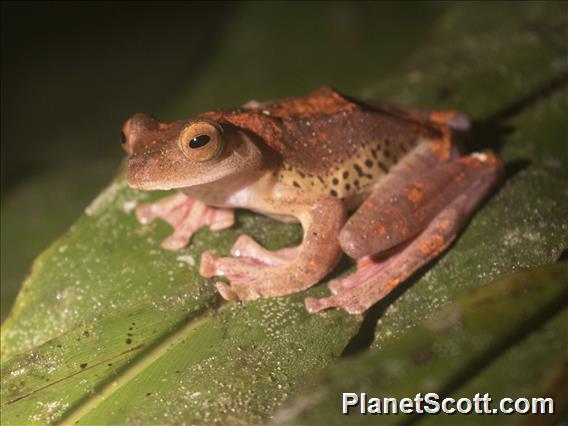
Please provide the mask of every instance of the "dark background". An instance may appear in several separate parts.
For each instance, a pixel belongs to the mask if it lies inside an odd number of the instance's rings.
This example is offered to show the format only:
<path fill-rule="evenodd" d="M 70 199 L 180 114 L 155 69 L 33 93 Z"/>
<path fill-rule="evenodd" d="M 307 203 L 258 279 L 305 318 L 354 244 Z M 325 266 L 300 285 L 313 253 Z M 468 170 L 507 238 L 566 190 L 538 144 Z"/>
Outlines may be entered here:
<path fill-rule="evenodd" d="M 413 50 L 419 49 L 446 6 L 442 3 L 408 2 L 395 3 L 319 2 L 209 2 L 205 3 L 157 2 L 2 2 L 1 97 L 1 258 L 2 314 L 4 318 L 33 259 L 67 229 L 116 172 L 123 155 L 118 142 L 120 126 L 131 114 L 142 111 L 152 113 L 167 121 L 209 109 L 238 105 L 250 99 L 268 99 L 301 94 L 325 84 L 330 84 L 348 93 L 360 93 L 392 69 Z"/>

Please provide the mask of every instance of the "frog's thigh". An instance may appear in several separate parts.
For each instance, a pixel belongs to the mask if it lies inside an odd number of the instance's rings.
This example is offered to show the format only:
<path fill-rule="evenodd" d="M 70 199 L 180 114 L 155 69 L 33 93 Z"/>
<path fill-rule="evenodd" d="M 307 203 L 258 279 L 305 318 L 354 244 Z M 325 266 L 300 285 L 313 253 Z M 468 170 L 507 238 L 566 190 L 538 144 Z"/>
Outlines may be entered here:
<path fill-rule="evenodd" d="M 491 154 L 484 154 L 489 161 L 485 165 L 472 157 L 463 157 L 447 162 L 438 161 L 433 153 L 423 152 L 416 155 L 378 184 L 359 208 L 350 218 L 340 233 L 340 243 L 344 252 L 353 258 L 358 259 L 387 251 L 422 232 L 435 216 L 439 212 L 461 193 L 469 189 L 473 182 L 479 179 L 479 175 L 494 169 L 494 162 L 499 161 Z M 470 165 L 479 163 L 479 167 Z"/>
<path fill-rule="evenodd" d="M 422 233 L 408 243 L 400 246 L 386 259 L 377 262 L 370 257 L 359 263 L 357 272 L 343 279 L 331 281 L 330 285 L 333 295 L 319 300 L 311 298 L 306 299 L 306 305 L 309 311 L 313 312 L 332 307 L 339 307 L 353 314 L 362 313 L 386 295 L 415 271 L 445 250 L 451 243 L 472 212 L 498 179 L 502 165 L 492 153 L 484 153 L 461 158 L 455 161 L 457 169 L 462 169 L 448 186 L 455 187 L 452 191 L 443 190 L 445 199 L 449 200 L 445 207 L 435 215 Z"/>

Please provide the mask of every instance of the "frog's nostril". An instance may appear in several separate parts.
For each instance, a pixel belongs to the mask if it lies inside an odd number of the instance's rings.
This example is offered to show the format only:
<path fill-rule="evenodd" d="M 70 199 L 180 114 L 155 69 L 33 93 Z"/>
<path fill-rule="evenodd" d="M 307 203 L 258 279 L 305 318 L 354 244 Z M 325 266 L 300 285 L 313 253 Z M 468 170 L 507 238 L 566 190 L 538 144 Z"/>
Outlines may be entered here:
<path fill-rule="evenodd" d="M 133 147 L 133 143 L 128 124 L 128 122 L 123 129 L 120 134 L 120 138 L 121 146 L 126 153 L 130 156 L 132 155 Z"/>
<path fill-rule="evenodd" d="M 130 119 L 131 127 L 136 130 L 140 131 L 144 131 L 149 129 L 152 130 L 159 128 L 159 121 L 151 115 L 144 113 L 135 113 Z"/>

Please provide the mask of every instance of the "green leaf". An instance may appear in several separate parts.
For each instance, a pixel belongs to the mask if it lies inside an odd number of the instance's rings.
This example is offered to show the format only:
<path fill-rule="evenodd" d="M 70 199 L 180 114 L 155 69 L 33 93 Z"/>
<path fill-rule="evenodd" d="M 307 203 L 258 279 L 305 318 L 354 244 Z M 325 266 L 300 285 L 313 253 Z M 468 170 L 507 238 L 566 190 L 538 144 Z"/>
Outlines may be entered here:
<path fill-rule="evenodd" d="M 315 388 L 300 396 L 276 417 L 278 424 L 304 424 L 317 425 L 346 424 L 377 424 L 377 415 L 363 415 L 367 406 L 352 408 L 347 415 L 342 415 L 342 392 L 366 393 L 367 397 L 411 398 L 420 393 L 436 392 L 439 396 L 473 397 L 476 392 L 483 394 L 497 390 L 492 396 L 495 402 L 498 396 L 514 396 L 519 394 L 510 392 L 510 382 L 505 385 L 505 393 L 494 376 L 488 379 L 485 372 L 465 392 L 458 388 L 464 381 L 478 374 L 479 370 L 527 335 L 531 331 L 538 329 L 549 319 L 557 315 L 547 332 L 554 336 L 544 334 L 534 338 L 529 344 L 553 339 L 546 356 L 553 359 L 550 352 L 558 358 L 565 355 L 566 346 L 565 333 L 568 316 L 568 262 L 510 275 L 473 291 L 450 304 L 399 340 L 385 345 L 381 351 L 372 352 L 352 360 L 347 360 L 330 368 Z M 400 416 L 380 416 L 381 424 L 400 423 Z M 512 353 L 507 358 L 517 358 L 514 365 L 509 364 L 505 370 L 510 370 L 528 362 Z M 446 420 L 454 424 L 460 421 L 468 425 L 469 417 L 448 416 Z M 512 376 L 519 382 L 519 375 L 507 374 L 499 370 L 499 376 Z M 536 371 L 546 370 L 541 366 Z M 521 396 L 543 396 L 534 394 Z"/>
<path fill-rule="evenodd" d="M 164 195 L 138 192 L 127 188 L 122 171 L 62 239 L 58 240 L 36 260 L 11 315 L 2 327 L 2 417 L 5 424 L 75 422 L 90 424 L 157 423 L 266 423 L 285 399 L 314 384 L 317 374 L 333 364 L 357 330 L 360 320 L 335 311 L 309 316 L 303 306 L 303 297 L 328 293 L 324 285 L 298 295 L 245 303 L 222 303 L 211 282 L 196 273 L 202 251 L 208 248 L 223 256 L 238 236 L 246 232 L 271 250 L 299 242 L 301 231 L 297 225 L 285 225 L 248 212 L 239 212 L 236 228 L 217 233 L 201 230 L 189 248 L 176 253 L 162 251 L 158 244 L 171 230 L 163 222 L 144 227 L 135 222 L 132 207 Z M 566 189 L 566 90 L 559 84 L 568 69 L 562 32 L 563 5 L 547 3 L 520 3 L 513 8 L 503 3 L 443 6 L 433 34 L 423 37 L 428 26 L 423 20 L 389 62 L 400 65 L 379 84 L 373 74 L 386 75 L 385 58 L 374 56 L 372 38 L 364 40 L 368 69 L 357 71 L 357 88 L 370 87 L 363 94 L 417 106 L 462 109 L 477 119 L 472 142 L 475 147 L 502 147 L 500 154 L 509 166 L 506 181 L 485 204 L 447 254 L 379 304 L 365 317 L 363 329 L 348 347 L 366 349 L 356 342 L 377 336 L 367 354 L 337 365 L 333 385 L 345 386 L 364 372 L 368 359 L 405 352 L 414 335 L 416 344 L 438 338 L 419 325 L 443 306 L 500 275 L 524 268 L 555 262 L 568 245 Z M 250 81 L 244 78 L 253 64 L 244 64 L 237 72 L 226 73 L 239 57 L 258 52 L 272 52 L 271 40 L 280 39 L 282 52 L 294 61 L 295 51 L 284 47 L 289 26 L 274 26 L 275 39 L 258 37 L 255 22 L 270 28 L 274 19 L 296 13 L 280 4 L 274 13 L 258 3 L 245 3 L 226 54 L 213 57 L 209 73 L 191 84 L 179 105 L 186 105 L 185 99 L 207 99 L 220 105 L 237 97 L 235 78 L 248 81 L 246 90 L 261 100 L 267 87 L 252 71 Z M 501 312 L 475 316 L 466 333 L 441 335 L 439 344 L 447 344 L 452 336 L 471 349 L 471 356 L 455 359 L 452 371 L 457 371 L 487 349 L 487 341 L 497 341 L 521 322 L 514 309 L 522 298 L 507 303 L 508 321 L 478 341 L 471 337 L 487 331 L 483 324 L 501 321 Z M 550 278 L 529 312 L 548 306 L 553 289 Z M 354 76 L 351 63 L 363 60 L 354 52 L 349 61 L 341 61 L 342 78 L 330 78 L 341 83 Z M 288 75 L 281 96 L 299 92 L 297 73 Z M 329 30 L 312 7 L 320 26 L 308 43 L 320 44 Z M 389 393 L 412 389 L 410 380 L 388 386 Z M 530 350 L 521 342 L 516 348 L 530 355 L 518 358 L 523 365 L 531 361 Z M 311 50 L 297 43 L 302 59 L 311 60 Z M 301 84 L 318 85 L 322 75 L 316 73 Z M 533 385 L 539 370 L 534 369 L 524 386 Z M 334 274 L 349 272 L 353 266 L 345 262 Z M 440 355 L 435 361 L 445 366 L 452 360 Z M 513 134 L 503 134 L 503 125 L 515 126 Z M 415 52 L 403 60 L 400 51 Z M 337 411 L 335 405 L 328 413 L 331 419 Z M 480 374 L 480 383 L 492 382 Z M 185 107 L 191 112 L 200 102 Z M 267 59 L 269 71 L 276 64 Z M 324 393 L 334 388 L 321 385 Z"/>
<path fill-rule="evenodd" d="M 87 208 L 86 213 L 65 237 L 56 243 L 38 259 L 23 289 L 13 314 L 4 327 L 2 341 L 8 360 L 2 364 L 2 418 L 9 424 L 80 420 L 89 423 L 120 423 L 152 419 L 157 423 L 173 418 L 192 418 L 200 422 L 208 417 L 249 422 L 266 418 L 304 376 L 320 369 L 340 354 L 357 325 L 356 320 L 337 311 L 318 316 L 309 315 L 303 306 L 303 294 L 238 305 L 233 303 L 219 308 L 220 298 L 209 281 L 199 277 L 197 267 L 203 247 L 214 247 L 217 253 L 225 255 L 238 235 L 245 232 L 256 236 L 269 247 L 277 248 L 302 236 L 298 226 L 279 224 L 262 217 L 242 212 L 234 229 L 219 235 L 205 230 L 196 235 L 191 247 L 181 252 L 171 253 L 159 249 L 159 241 L 170 231 L 165 224 L 144 227 L 137 223 L 131 210 L 135 203 L 149 199 L 148 194 L 128 189 L 123 174 Z"/>

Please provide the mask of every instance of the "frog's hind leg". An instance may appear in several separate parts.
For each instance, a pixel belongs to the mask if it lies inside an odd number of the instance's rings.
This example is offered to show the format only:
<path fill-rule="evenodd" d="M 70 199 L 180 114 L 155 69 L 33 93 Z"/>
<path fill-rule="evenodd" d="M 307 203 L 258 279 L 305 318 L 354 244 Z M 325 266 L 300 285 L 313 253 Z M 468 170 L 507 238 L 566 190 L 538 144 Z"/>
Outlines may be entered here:
<path fill-rule="evenodd" d="M 136 215 L 139 222 L 143 224 L 148 224 L 159 218 L 164 220 L 174 227 L 174 233 L 163 241 L 161 245 L 163 249 L 172 250 L 177 250 L 182 248 L 189 244 L 192 236 L 195 232 L 205 226 L 209 226 L 212 231 L 221 230 L 230 227 L 234 224 L 234 215 L 232 209 L 223 209 L 208 206 L 201 202 L 191 198 L 180 192 L 154 203 L 144 204 L 138 207 L 136 211 Z"/>
<path fill-rule="evenodd" d="M 372 246 L 365 244 L 359 245 L 360 253 L 357 272 L 343 279 L 335 280 L 330 283 L 332 296 L 322 299 L 306 298 L 306 306 L 310 313 L 333 307 L 341 308 L 352 314 L 362 313 L 386 295 L 418 269 L 440 254 L 449 246 L 471 214 L 499 177 L 503 165 L 492 153 L 488 152 L 460 158 L 452 162 L 440 165 L 438 169 L 433 171 L 431 183 L 436 182 L 437 193 L 430 204 L 416 203 L 413 211 L 407 204 L 419 200 L 421 192 L 413 189 L 426 189 L 426 183 L 421 187 L 416 180 L 399 189 L 402 195 L 394 200 L 380 195 L 382 187 L 378 188 L 370 197 L 372 205 L 365 205 L 354 215 L 359 234 L 371 233 L 377 230 L 365 229 L 363 219 L 371 223 L 368 213 L 379 215 L 379 220 L 375 222 L 375 226 L 382 224 L 385 218 L 396 219 L 396 214 L 388 209 L 396 209 L 392 202 L 398 200 L 403 209 L 410 215 L 410 220 L 424 221 L 422 216 L 430 214 L 423 231 L 411 238 L 404 240 L 398 232 L 396 226 L 404 228 L 404 218 L 394 225 L 394 234 L 400 243 L 395 247 L 386 243 L 382 247 L 391 249 L 388 257 L 377 257 L 376 253 L 381 253 L 385 251 L 365 252 L 364 247 L 370 250 Z M 387 211 L 386 216 L 382 215 L 381 207 Z M 378 210 L 373 204 L 379 203 Z"/>

